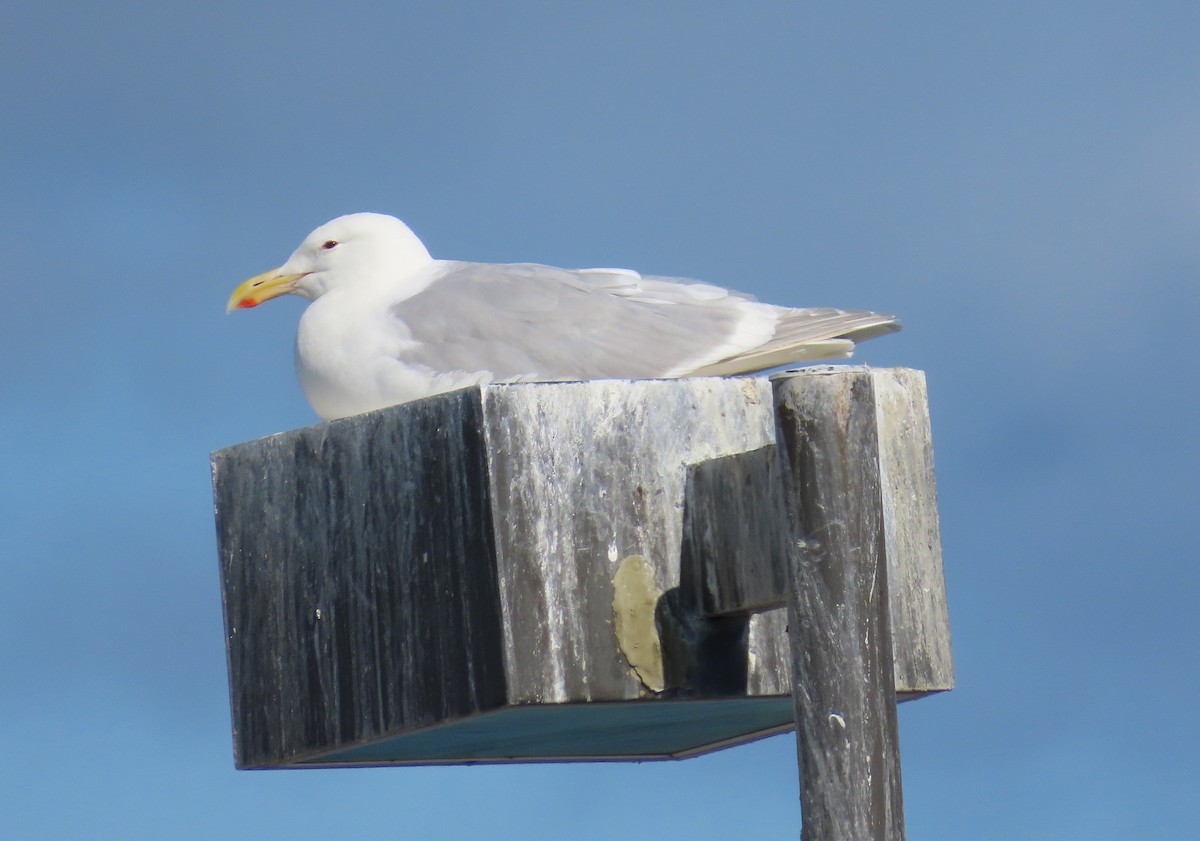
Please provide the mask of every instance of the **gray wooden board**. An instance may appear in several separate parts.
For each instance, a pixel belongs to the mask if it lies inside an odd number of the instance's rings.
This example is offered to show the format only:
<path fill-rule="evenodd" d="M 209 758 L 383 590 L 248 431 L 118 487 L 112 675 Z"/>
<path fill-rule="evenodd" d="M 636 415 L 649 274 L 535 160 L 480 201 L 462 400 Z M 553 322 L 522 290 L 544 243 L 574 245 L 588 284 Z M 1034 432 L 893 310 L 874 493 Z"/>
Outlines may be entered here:
<path fill-rule="evenodd" d="M 682 755 L 759 736 L 781 725 L 763 720 L 763 701 L 791 694 L 785 610 L 715 616 L 698 604 L 696 582 L 709 573 L 684 567 L 735 546 L 718 528 L 705 539 L 693 515 L 685 541 L 685 510 L 719 518 L 721 509 L 692 495 L 713 460 L 744 454 L 761 460 L 774 439 L 770 386 L 766 378 L 665 380 L 519 384 L 470 389 L 243 444 L 213 454 L 214 482 L 236 756 L 239 767 L 340 763 L 482 761 L 613 756 L 602 743 L 552 721 L 601 722 L 612 732 L 628 707 L 628 731 L 636 732 L 647 704 L 719 699 L 725 704 L 718 733 L 683 714 L 676 732 L 645 740 L 645 756 Z M 634 565 L 655 609 L 647 625 L 661 650 L 661 679 L 635 663 L 647 648 L 615 634 L 616 572 Z M 572 732 L 571 739 L 529 741 L 528 757 L 513 755 L 506 711 L 518 708 L 548 734 Z M 778 527 L 749 495 L 740 505 L 742 536 Z M 749 552 L 744 560 L 779 577 L 778 565 Z M 614 709 L 594 717 L 579 710 L 602 702 Z M 741 577 L 742 595 L 759 586 L 756 576 Z M 776 546 L 776 536 L 760 536 L 757 546 Z"/>
<path fill-rule="evenodd" d="M 874 382 L 870 371 L 805 374 L 777 379 L 774 384 L 781 477 L 789 529 L 790 624 L 801 792 L 802 838 L 808 841 L 835 839 L 904 839 L 904 830 L 888 592 L 889 578 L 881 477 L 876 457 L 879 449 Z"/>
<path fill-rule="evenodd" d="M 483 392 L 494 510 L 509 695 L 516 701 L 545 703 L 642 697 L 647 689 L 631 672 L 616 645 L 612 626 L 613 580 L 618 566 L 631 555 L 646 558 L 660 592 L 678 587 L 685 486 L 689 465 L 760 447 L 771 441 L 770 394 L 766 380 L 700 378 L 670 381 L 610 381 L 486 387 Z"/>
<path fill-rule="evenodd" d="M 771 446 L 694 464 L 689 469 L 685 499 L 682 586 L 707 614 L 724 615 L 772 609 L 786 604 L 785 531 L 777 527 L 782 515 L 777 491 L 775 446 Z"/>
<path fill-rule="evenodd" d="M 506 698 L 490 498 L 482 438 L 482 415 L 478 395 L 460 392 L 406 407 L 402 422 L 378 412 L 338 424 L 323 424 L 226 449 L 214 457 L 214 483 L 225 614 L 236 762 L 243 767 L 288 763 L 325 748 L 418 728 L 499 706 Z"/>
<path fill-rule="evenodd" d="M 878 432 L 880 480 L 889 584 L 889 599 L 897 688 L 914 695 L 951 689 L 955 684 L 933 462 L 932 441 L 924 372 L 910 369 L 870 369 Z"/>

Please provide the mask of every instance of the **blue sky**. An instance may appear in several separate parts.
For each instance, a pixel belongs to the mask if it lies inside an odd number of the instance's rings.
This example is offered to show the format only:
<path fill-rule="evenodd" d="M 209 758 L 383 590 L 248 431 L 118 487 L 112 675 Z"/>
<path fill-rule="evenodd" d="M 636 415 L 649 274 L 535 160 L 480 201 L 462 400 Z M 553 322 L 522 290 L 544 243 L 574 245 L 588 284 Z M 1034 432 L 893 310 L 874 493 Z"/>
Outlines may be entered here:
<path fill-rule="evenodd" d="M 209 451 L 315 421 L 292 375 L 291 338 L 303 302 L 291 299 L 227 317 L 223 305 L 236 282 L 282 262 L 310 228 L 340 213 L 371 209 L 404 217 L 438 257 L 627 267 L 740 287 L 774 303 L 872 308 L 901 314 L 906 332 L 865 345 L 860 361 L 925 369 L 928 375 L 959 689 L 901 709 L 906 808 L 910 837 L 985 839 L 1180 839 L 1194 832 L 1200 742 L 1196 519 L 1200 274 L 1200 11 L 1193 3 L 882 4 L 614 2 L 599 3 L 10 3 L 0 30 L 0 283 L 0 567 L 4 574 L 0 659 L 0 838 L 626 838 L 794 837 L 799 819 L 794 740 L 789 735 L 681 763 L 255 772 L 233 770 L 208 467 Z"/>

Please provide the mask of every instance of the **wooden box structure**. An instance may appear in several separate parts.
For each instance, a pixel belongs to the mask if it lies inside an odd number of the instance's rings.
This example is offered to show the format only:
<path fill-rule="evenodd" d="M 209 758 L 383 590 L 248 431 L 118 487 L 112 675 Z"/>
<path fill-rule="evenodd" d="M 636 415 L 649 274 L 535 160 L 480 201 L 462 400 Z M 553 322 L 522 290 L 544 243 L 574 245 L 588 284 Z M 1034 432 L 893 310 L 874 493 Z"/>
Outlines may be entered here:
<path fill-rule="evenodd" d="M 242 768 L 683 757 L 796 727 L 793 670 L 809 668 L 794 658 L 788 631 L 790 566 L 812 562 L 823 551 L 811 538 L 829 504 L 796 485 L 812 456 L 794 457 L 798 433 L 818 442 L 828 428 L 839 463 L 864 464 L 866 519 L 888 571 L 862 604 L 880 607 L 887 647 L 885 696 L 902 700 L 953 686 L 923 374 L 906 369 L 808 368 L 786 377 L 493 385 L 469 389 L 227 448 L 213 455 L 214 490 L 224 607 L 236 762 Z M 813 624 L 792 597 L 793 634 Z M 801 416 L 809 404 L 834 413 L 832 423 Z M 833 594 L 838 617 L 858 597 Z M 796 510 L 814 506 L 806 523 L 796 523 Z"/>

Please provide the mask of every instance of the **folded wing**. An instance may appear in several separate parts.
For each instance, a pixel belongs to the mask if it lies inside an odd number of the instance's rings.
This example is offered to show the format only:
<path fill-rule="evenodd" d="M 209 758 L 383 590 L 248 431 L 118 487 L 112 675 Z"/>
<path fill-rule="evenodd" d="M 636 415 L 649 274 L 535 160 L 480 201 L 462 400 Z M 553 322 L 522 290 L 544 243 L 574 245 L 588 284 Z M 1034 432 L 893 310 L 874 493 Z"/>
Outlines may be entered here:
<path fill-rule="evenodd" d="M 401 361 L 435 370 L 488 371 L 494 381 L 644 378 L 747 373 L 800 361 L 848 356 L 855 342 L 900 328 L 893 316 L 831 309 L 791 309 L 759 303 L 752 296 L 701 283 L 670 278 L 644 277 L 627 270 L 595 269 L 573 271 L 535 264 L 489 264 L 445 262 L 436 280 L 420 293 L 392 306 L 390 314 L 409 338 L 400 354 Z"/>

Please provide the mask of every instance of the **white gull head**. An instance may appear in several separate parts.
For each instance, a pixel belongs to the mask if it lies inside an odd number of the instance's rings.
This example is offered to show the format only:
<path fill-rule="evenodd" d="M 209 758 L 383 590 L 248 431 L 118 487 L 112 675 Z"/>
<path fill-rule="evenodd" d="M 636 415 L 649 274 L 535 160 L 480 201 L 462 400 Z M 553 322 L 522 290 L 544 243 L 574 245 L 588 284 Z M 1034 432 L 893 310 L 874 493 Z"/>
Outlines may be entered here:
<path fill-rule="evenodd" d="M 406 224 L 394 217 L 373 213 L 357 213 L 339 217 L 319 227 L 309 234 L 284 265 L 277 270 L 279 274 L 297 277 L 292 292 L 311 301 L 332 290 L 362 283 L 395 282 L 400 278 L 429 264 L 432 259 L 427 249 Z M 385 270 L 386 277 L 379 276 Z"/>

